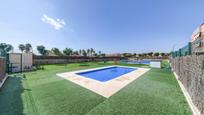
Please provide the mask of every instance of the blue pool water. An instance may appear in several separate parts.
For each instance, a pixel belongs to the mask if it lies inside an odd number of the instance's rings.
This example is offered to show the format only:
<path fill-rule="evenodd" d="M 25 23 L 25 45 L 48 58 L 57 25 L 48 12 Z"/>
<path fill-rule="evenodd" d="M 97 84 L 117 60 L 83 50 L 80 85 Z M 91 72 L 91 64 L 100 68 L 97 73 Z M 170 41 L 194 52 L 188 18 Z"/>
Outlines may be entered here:
<path fill-rule="evenodd" d="M 89 78 L 103 82 L 110 80 L 125 74 L 130 72 L 136 70 L 135 68 L 119 67 L 109 67 L 111 68 L 107 68 L 96 70 L 86 72 L 76 73 L 79 75 Z"/>

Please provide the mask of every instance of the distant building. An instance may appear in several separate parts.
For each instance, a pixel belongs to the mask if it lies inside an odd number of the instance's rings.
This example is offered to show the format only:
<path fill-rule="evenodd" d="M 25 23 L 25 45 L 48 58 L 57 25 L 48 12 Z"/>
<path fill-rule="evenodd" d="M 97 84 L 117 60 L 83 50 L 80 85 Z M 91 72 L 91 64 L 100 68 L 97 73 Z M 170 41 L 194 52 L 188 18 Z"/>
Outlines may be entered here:
<path fill-rule="evenodd" d="M 193 33 L 191 37 L 192 49 L 192 53 L 199 53 L 204 52 L 204 23 L 200 25 Z"/>

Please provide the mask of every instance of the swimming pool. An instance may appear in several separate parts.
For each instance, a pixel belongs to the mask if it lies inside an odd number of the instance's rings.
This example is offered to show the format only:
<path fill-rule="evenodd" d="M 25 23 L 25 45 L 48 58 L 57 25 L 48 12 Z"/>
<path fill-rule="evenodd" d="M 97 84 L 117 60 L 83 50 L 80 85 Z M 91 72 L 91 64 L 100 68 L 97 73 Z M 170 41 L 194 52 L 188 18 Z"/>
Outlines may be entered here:
<path fill-rule="evenodd" d="M 99 81 L 104 82 L 111 80 L 120 76 L 126 74 L 135 70 L 136 70 L 136 68 L 122 67 L 108 67 L 110 68 L 106 68 L 95 70 L 85 72 L 77 73 L 79 75 L 89 78 Z"/>

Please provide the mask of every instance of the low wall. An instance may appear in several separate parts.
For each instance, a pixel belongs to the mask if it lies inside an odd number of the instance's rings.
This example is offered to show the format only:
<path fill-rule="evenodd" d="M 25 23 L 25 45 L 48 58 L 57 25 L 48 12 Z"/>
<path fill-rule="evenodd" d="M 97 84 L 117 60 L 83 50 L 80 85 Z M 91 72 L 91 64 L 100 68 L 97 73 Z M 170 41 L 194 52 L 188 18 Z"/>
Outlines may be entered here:
<path fill-rule="evenodd" d="M 176 72 L 179 77 L 179 79 L 182 83 L 188 92 L 191 97 L 193 102 L 197 107 L 200 111 L 202 115 L 204 115 L 204 55 L 189 55 L 191 56 L 177 57 L 171 60 L 172 69 Z"/>
<path fill-rule="evenodd" d="M 98 61 L 114 61 L 123 59 L 125 58 L 117 57 L 91 57 L 75 56 L 33 56 L 33 65 L 40 64 L 61 64 L 70 63 L 83 62 Z"/>
<path fill-rule="evenodd" d="M 6 74 L 6 60 L 4 58 L 0 58 L 0 85 L 2 83 L 4 78 L 5 78 Z"/>

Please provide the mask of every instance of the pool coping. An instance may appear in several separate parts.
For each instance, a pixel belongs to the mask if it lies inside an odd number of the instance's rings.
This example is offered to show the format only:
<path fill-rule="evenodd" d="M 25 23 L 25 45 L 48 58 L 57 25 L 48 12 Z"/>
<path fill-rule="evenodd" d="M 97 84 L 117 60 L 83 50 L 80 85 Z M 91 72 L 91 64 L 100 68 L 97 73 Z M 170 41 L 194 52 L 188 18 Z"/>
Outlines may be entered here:
<path fill-rule="evenodd" d="M 111 66 L 108 66 L 95 68 L 83 70 L 79 70 L 75 71 L 60 73 L 56 74 L 56 75 L 61 77 L 72 82 L 81 86 L 94 92 L 107 98 L 108 98 L 120 90 L 133 81 L 138 78 L 145 73 L 151 69 L 149 68 L 134 67 L 126 66 L 122 66 L 115 65 Z M 101 69 L 109 68 L 111 67 L 124 67 L 129 68 L 133 68 L 137 69 L 133 71 L 126 74 L 124 74 L 113 79 L 109 80 L 105 82 L 98 81 L 93 79 L 82 76 L 77 74 L 78 73 L 82 72 L 86 72 Z"/>

